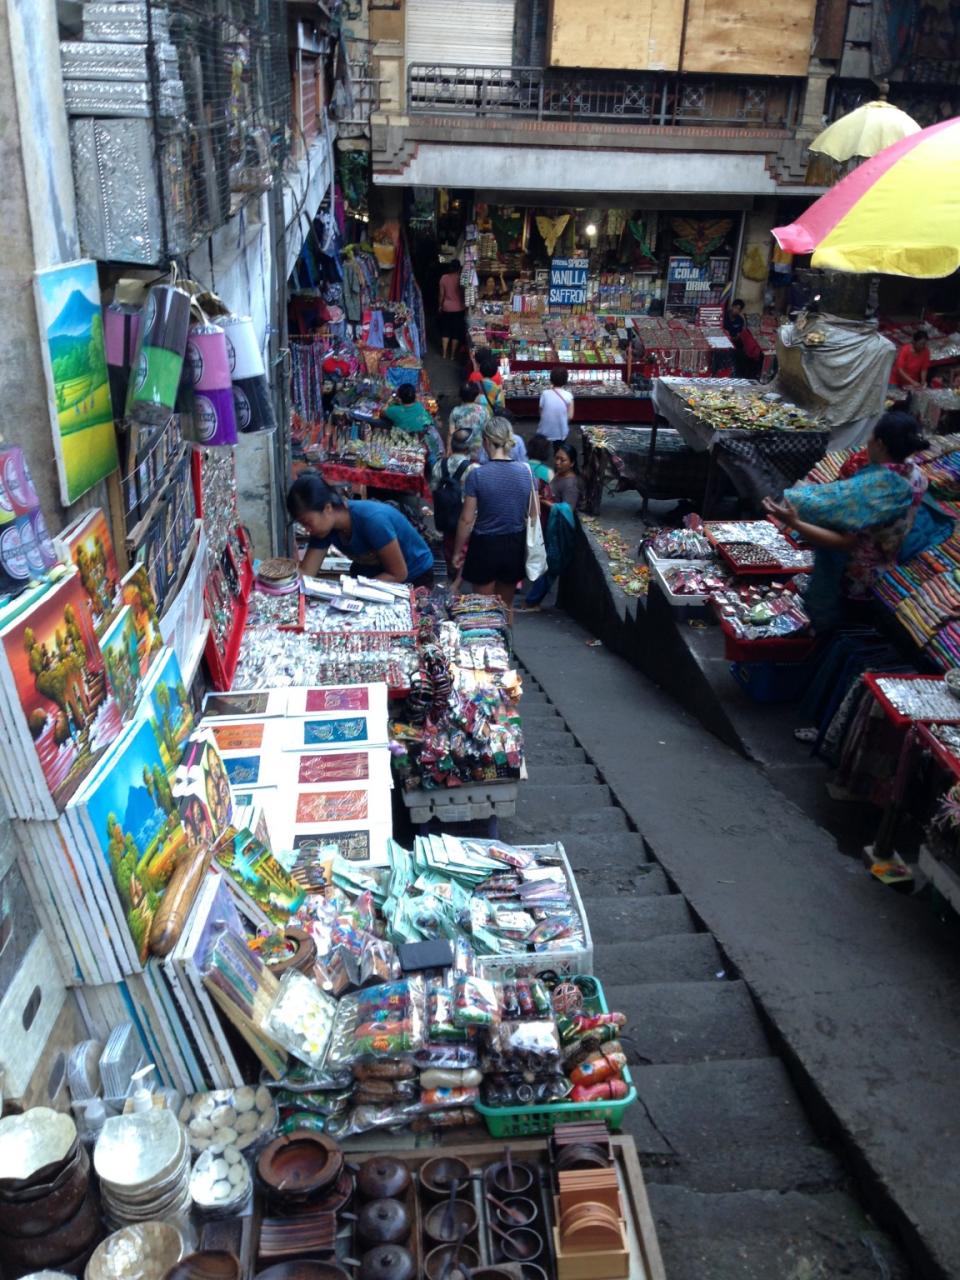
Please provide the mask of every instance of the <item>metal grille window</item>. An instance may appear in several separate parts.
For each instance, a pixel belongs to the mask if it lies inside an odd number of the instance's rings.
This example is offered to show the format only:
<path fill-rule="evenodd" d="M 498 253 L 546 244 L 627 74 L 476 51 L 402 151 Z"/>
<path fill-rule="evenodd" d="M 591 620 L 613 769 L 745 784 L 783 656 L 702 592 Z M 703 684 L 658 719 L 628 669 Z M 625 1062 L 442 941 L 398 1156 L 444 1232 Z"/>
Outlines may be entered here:
<path fill-rule="evenodd" d="M 83 9 L 81 38 L 66 40 L 60 45 L 66 103 L 70 121 L 81 238 L 85 252 L 100 259 L 153 264 L 187 252 L 228 219 L 245 199 L 266 189 L 289 152 L 292 126 L 291 79 L 287 42 L 288 0 L 88 0 Z"/>

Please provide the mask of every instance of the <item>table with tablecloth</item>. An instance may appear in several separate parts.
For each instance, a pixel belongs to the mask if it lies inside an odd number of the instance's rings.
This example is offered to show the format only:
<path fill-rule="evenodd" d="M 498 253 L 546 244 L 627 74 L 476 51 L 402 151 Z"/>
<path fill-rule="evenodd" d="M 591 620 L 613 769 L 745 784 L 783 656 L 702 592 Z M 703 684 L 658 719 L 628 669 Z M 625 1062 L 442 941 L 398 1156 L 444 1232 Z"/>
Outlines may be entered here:
<path fill-rule="evenodd" d="M 719 469 L 727 475 L 739 495 L 757 506 L 765 495 L 780 496 L 784 489 L 801 479 L 827 451 L 831 433 L 826 429 L 719 429 L 703 419 L 687 401 L 692 394 L 715 389 L 726 391 L 742 390 L 745 396 L 757 392 L 770 395 L 770 387 L 748 379 L 699 379 L 657 378 L 653 385 L 653 399 L 657 414 L 676 430 L 691 449 L 708 454 L 710 459 L 703 494 L 702 514 L 706 515 L 716 496 Z M 655 453 L 657 445 L 656 439 L 652 447 Z"/>
<path fill-rule="evenodd" d="M 635 490 L 643 496 L 645 512 L 648 500 L 682 497 L 698 497 L 704 490 L 710 457 L 705 453 L 691 449 L 677 431 L 667 428 L 621 426 L 606 424 L 582 427 L 582 445 L 583 509 L 593 515 L 599 511 L 606 486 L 613 486 L 616 492 Z"/>

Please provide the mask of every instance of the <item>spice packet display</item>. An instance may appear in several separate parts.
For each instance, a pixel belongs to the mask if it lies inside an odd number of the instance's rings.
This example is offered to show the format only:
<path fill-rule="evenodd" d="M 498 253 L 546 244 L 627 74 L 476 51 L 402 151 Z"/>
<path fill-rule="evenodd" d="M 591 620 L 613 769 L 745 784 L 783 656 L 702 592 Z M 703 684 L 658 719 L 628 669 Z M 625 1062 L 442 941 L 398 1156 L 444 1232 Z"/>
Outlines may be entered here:
<path fill-rule="evenodd" d="M 645 547 L 656 559 L 716 560 L 716 552 L 704 534 L 694 528 L 661 529 L 644 543 Z"/>
<path fill-rule="evenodd" d="M 789 586 L 775 582 L 766 587 L 754 586 L 731 589 L 713 594 L 712 600 L 721 618 L 726 620 L 738 638 L 752 640 L 775 638 L 799 634 L 809 628 L 810 620 L 803 606 L 801 597 Z"/>

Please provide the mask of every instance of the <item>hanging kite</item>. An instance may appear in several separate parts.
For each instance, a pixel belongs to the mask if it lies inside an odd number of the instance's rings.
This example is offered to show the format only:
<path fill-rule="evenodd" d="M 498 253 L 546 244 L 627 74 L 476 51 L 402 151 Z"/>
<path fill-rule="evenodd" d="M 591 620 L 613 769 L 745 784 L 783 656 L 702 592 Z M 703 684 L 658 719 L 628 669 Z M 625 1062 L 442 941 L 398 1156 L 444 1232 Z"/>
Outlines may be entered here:
<path fill-rule="evenodd" d="M 548 255 L 552 256 L 557 242 L 570 220 L 570 214 L 565 214 L 552 219 L 541 215 L 536 216 L 537 227 L 544 241 Z"/>
<path fill-rule="evenodd" d="M 692 256 L 696 266 L 703 266 L 709 256 L 723 245 L 733 226 L 732 219 L 709 219 L 675 218 L 671 220 L 675 247 Z"/>

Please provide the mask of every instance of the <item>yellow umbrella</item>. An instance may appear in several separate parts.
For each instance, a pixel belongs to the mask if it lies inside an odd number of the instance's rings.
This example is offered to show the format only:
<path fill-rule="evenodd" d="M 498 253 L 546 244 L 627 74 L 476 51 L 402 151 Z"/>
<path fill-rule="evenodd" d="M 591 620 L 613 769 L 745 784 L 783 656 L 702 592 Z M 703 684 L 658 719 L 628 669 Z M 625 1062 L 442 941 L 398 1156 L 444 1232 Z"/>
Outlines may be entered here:
<path fill-rule="evenodd" d="M 920 126 L 908 115 L 884 99 L 865 104 L 837 120 L 820 133 L 809 146 L 809 150 L 827 155 L 840 163 L 856 157 L 870 158 L 895 142 L 920 131 Z"/>

